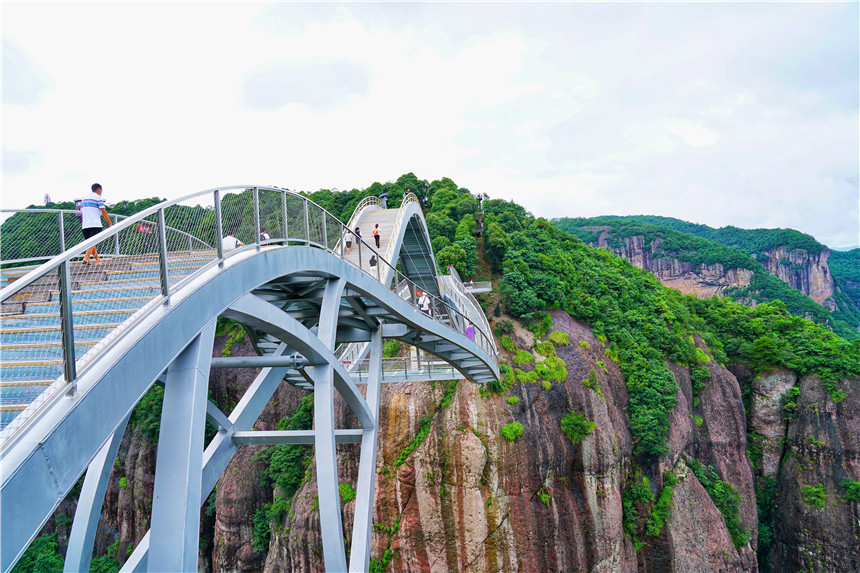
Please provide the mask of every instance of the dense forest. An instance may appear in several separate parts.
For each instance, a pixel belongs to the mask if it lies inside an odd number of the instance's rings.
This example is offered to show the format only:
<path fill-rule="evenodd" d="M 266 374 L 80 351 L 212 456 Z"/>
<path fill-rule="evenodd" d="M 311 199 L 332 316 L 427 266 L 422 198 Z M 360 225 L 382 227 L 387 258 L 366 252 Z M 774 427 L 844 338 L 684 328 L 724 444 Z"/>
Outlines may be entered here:
<path fill-rule="evenodd" d="M 819 304 L 814 311 L 780 280 L 770 276 L 749 254 L 752 244 L 761 249 L 772 240 L 784 245 L 783 236 L 739 239 L 731 246 L 674 229 L 608 219 L 620 238 L 631 232 L 661 237 L 679 255 L 698 261 L 719 260 L 754 270 L 756 279 L 745 296 L 758 296 L 760 304 L 752 308 L 725 298 L 697 299 L 664 286 L 651 274 L 608 251 L 588 246 L 584 220 L 569 219 L 562 223 L 537 218 L 517 203 L 489 198 L 482 200 L 447 178 L 429 182 L 409 173 L 394 181 L 348 191 L 319 190 L 305 195 L 345 222 L 361 198 L 388 192 L 389 206 L 397 206 L 403 193 L 410 189 L 421 198 L 439 267 L 453 265 L 464 278 L 493 280 L 499 293 L 484 300 L 486 311 L 495 318 L 495 333 L 504 347 L 512 325 L 498 318 L 507 315 L 525 324 L 540 340 L 552 326 L 548 310 L 560 309 L 589 326 L 604 345 L 606 359 L 619 365 L 630 397 L 628 416 L 639 466 L 653 471 L 658 457 L 666 452 L 670 418 L 680 389 L 670 366 L 679 365 L 689 370 L 696 396 L 708 385 L 711 375 L 708 364 L 742 365 L 755 374 L 776 366 L 820 377 L 835 404 L 845 399 L 841 380 L 860 376 L 860 341 L 838 336 L 853 331 L 832 318 Z M 261 508 L 254 520 L 255 550 L 264 551 L 271 520 L 289 507 L 289 495 L 301 481 L 310 451 L 302 446 L 278 446 L 266 449 L 258 458 L 266 464 L 261 479 L 282 495 Z M 715 500 L 723 495 L 724 516 L 736 547 L 744 545 L 751 536 L 737 517 L 737 495 L 712 468 L 694 461 L 690 466 Z M 657 500 L 652 516 L 636 514 L 644 495 L 640 482 L 633 480 L 625 488 L 625 529 L 632 538 L 652 527 L 650 520 L 671 507 Z M 154 388 L 135 410 L 132 423 L 147 425 L 157 441 L 158 388 Z M 504 394 L 516 383 L 532 374 L 521 371 L 516 358 L 509 364 L 502 364 L 502 381 L 489 385 L 489 392 Z M 534 377 L 565 379 L 564 364 L 548 350 L 536 367 Z M 50 554 L 57 548 L 51 539 L 39 538 L 15 570 L 28 572 L 41 554 Z M 770 498 L 761 490 L 759 556 L 767 560 Z M 295 416 L 282 420 L 279 430 L 310 427 L 310 404 L 303 404 Z M 571 439 L 590 431 L 587 420 L 573 413 L 561 423 Z M 156 199 L 114 206 L 113 212 L 141 210 Z M 857 253 L 839 262 L 856 274 Z M 97 562 L 102 571 L 114 570 L 104 560 Z M 57 568 L 46 556 L 43 571 Z M 706 344 L 707 353 L 697 346 L 697 340 Z M 813 315 L 815 322 L 796 315 Z M 808 249 L 813 244 L 796 239 Z"/>
<path fill-rule="evenodd" d="M 812 238 L 796 231 L 783 229 L 765 229 L 747 230 L 730 227 L 716 229 L 669 218 L 652 216 L 634 217 L 607 216 L 592 218 L 559 218 L 552 222 L 559 228 L 575 235 L 587 243 L 596 243 L 599 233 L 593 227 L 610 228 L 608 243 L 615 248 L 621 247 L 625 238 L 641 235 L 647 245 L 656 239 L 661 239 L 660 250 L 681 261 L 695 265 L 720 263 L 726 270 L 738 268 L 752 270 L 753 278 L 749 286 L 730 289 L 726 294 L 736 300 L 758 303 L 781 300 L 791 314 L 808 318 L 826 325 L 845 338 L 852 339 L 860 336 L 857 330 L 860 325 L 860 298 L 852 299 L 850 295 L 858 289 L 855 285 L 852 289 L 850 260 L 830 268 L 837 288 L 833 295 L 836 311 L 821 305 L 768 272 L 762 263 L 769 257 L 765 252 L 782 246 L 788 252 L 799 248 L 815 254 L 826 248 Z M 845 260 L 840 253 L 835 255 L 838 261 Z M 786 260 L 779 264 L 792 264 Z"/>

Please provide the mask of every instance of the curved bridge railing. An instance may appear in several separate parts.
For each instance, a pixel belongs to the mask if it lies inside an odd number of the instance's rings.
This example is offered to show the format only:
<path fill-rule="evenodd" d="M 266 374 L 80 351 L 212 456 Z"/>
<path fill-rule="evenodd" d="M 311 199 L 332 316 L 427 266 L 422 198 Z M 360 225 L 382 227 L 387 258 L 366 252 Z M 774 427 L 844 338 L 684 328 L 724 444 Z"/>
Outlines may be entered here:
<path fill-rule="evenodd" d="M 75 380 L 113 341 L 158 305 L 169 304 L 171 293 L 208 264 L 220 264 L 226 258 L 250 249 L 259 249 L 275 244 L 310 246 L 323 249 L 356 265 L 344 256 L 344 236 L 350 229 L 314 202 L 296 193 L 278 188 L 247 186 L 231 186 L 199 192 L 153 206 L 106 229 L 99 234 L 68 249 L 0 290 L 0 302 L 7 307 L 49 297 L 57 310 L 48 327 L 18 332 L 23 343 L 39 348 L 49 343 L 57 345 L 59 358 L 48 360 L 37 354 L 39 365 L 50 377 L 52 365 L 58 372 L 46 390 L 33 398 L 0 432 L 0 447 L 42 404 L 75 389 Z M 389 288 L 407 293 L 410 303 L 417 307 L 416 287 L 386 259 L 380 257 L 376 267 L 357 266 L 380 281 L 384 275 Z M 81 265 L 80 261 L 87 249 L 95 246 L 100 251 L 114 253 L 114 261 L 149 264 L 138 269 L 133 267 L 104 271 L 99 267 Z M 472 321 L 438 297 L 432 297 L 433 315 L 462 333 Z M 117 297 L 117 291 L 83 294 L 104 272 L 112 272 L 121 279 L 119 291 L 133 297 Z M 476 343 L 488 353 L 495 355 L 492 339 L 480 324 L 473 324 Z M 95 316 L 77 303 L 76 295 L 99 297 L 106 301 Z M 8 382 L 23 380 L 23 374 L 3 368 L 0 377 Z M 224 240 L 230 233 L 243 245 L 231 250 Z M 137 308 L 124 308 L 126 298 L 137 298 Z M 372 248 L 362 240 L 357 247 L 371 254 Z M 379 200 L 375 197 L 368 197 L 367 205 Z M 4 321 L 14 329 L 15 319 Z M 22 361 L 19 370 L 28 368 L 26 361 Z"/>
<path fill-rule="evenodd" d="M 0 448 L 4 510 L 16 518 L 2 520 L 0 569 L 7 571 L 89 463 L 70 538 L 66 570 L 87 569 L 109 473 L 131 409 L 157 377 L 166 378 L 150 535 L 141 540 L 123 571 L 195 569 L 200 507 L 239 445 L 254 444 L 315 443 L 324 557 L 328 570 L 346 570 L 334 443 L 362 444 L 349 571 L 368 570 L 380 381 L 384 378 L 382 338 L 396 337 L 445 360 L 477 383 L 499 377 L 492 341 L 479 325 L 435 296 L 431 316 L 417 308 L 416 285 L 382 257 L 373 268 L 344 256 L 344 225 L 309 199 L 283 189 L 240 186 L 201 192 L 151 207 L 60 254 L 0 290 L 5 322 L 3 349 L 21 353 L 22 359 L 1 364 L 0 383 L 26 383 L 35 366 L 43 378 L 59 368 L 59 375 L 2 430 Z M 206 400 L 209 367 L 217 367 L 211 356 L 215 319 L 221 315 L 241 321 L 257 339 L 277 346 L 247 363 L 263 370 L 232 413 L 224 413 Z M 280 381 L 304 377 L 315 394 L 314 430 L 310 432 L 249 432 Z M 364 397 L 333 352 L 337 342 L 367 340 L 372 347 L 364 367 L 367 390 Z M 335 390 L 345 399 L 362 428 L 335 429 L 332 401 Z M 119 243 L 121 253 L 100 266 L 85 266 L 78 260 L 89 247 L 104 249 Z M 55 360 L 27 360 L 27 354 L 55 343 L 60 357 Z M 220 430 L 203 452 L 204 417 Z M 243 244 L 232 249 L 231 234 Z"/>

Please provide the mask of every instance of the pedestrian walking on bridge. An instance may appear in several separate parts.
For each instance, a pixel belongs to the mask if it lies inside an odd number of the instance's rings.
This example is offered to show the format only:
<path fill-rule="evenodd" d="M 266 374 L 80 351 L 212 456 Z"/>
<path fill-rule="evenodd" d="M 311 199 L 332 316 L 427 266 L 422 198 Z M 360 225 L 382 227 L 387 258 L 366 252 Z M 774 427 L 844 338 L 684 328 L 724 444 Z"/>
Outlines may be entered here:
<path fill-rule="evenodd" d="M 108 222 L 108 226 L 112 226 L 109 216 L 105 208 L 105 201 L 101 198 L 102 190 L 102 186 L 95 182 L 91 187 L 91 194 L 81 201 L 82 233 L 85 240 L 92 238 L 102 230 L 100 219 L 101 215 Z M 101 265 L 103 264 L 100 260 L 95 246 L 88 248 L 82 261 L 84 265 L 90 264 Z M 89 258 L 92 257 L 94 262 L 90 263 Z"/>

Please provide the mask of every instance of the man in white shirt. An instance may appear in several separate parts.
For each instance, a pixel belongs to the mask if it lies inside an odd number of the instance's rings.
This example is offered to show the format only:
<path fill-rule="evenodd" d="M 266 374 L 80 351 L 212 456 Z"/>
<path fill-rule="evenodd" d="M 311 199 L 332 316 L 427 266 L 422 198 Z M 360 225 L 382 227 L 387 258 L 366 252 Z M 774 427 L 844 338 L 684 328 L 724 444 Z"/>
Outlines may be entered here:
<path fill-rule="evenodd" d="M 102 229 L 100 218 L 102 215 L 108 223 L 108 226 L 112 226 L 109 216 L 106 210 L 104 201 L 101 197 L 102 191 L 102 186 L 95 182 L 91 187 L 91 194 L 81 201 L 82 231 L 85 240 L 89 239 L 99 233 Z M 95 245 L 87 250 L 82 261 L 83 264 L 93 264 L 99 265 L 104 264 L 100 261 Z M 90 263 L 89 258 L 93 257 L 94 262 Z"/>
<path fill-rule="evenodd" d="M 426 292 L 420 293 L 419 294 L 418 304 L 421 311 L 422 311 L 429 316 L 431 316 L 431 302 Z"/>
<path fill-rule="evenodd" d="M 245 245 L 234 236 L 233 232 L 229 232 L 222 240 L 222 246 L 223 250 L 232 250 Z"/>

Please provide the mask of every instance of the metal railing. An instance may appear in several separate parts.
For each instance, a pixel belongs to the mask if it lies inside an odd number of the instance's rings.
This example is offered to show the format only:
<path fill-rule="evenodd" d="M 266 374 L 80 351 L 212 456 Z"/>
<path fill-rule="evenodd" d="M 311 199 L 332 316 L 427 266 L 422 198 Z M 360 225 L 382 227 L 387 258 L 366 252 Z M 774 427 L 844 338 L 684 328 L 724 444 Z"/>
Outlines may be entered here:
<path fill-rule="evenodd" d="M 346 226 L 348 230 L 354 229 L 362 214 L 362 212 L 366 207 L 374 205 L 377 206 L 382 207 L 382 202 L 380 198 L 376 196 L 369 196 L 362 199 L 355 208 Z"/>
<path fill-rule="evenodd" d="M 389 381 L 393 380 L 400 381 L 436 379 L 455 379 L 463 378 L 462 374 L 452 365 L 444 361 L 428 357 L 422 353 L 417 356 L 413 355 L 402 357 L 394 357 L 382 359 L 382 381 Z M 364 358 L 350 368 L 350 374 L 356 382 L 361 383 L 366 381 L 371 368 L 371 362 L 370 358 Z"/>
<path fill-rule="evenodd" d="M 81 222 L 80 211 L 65 209 L 0 209 L 0 215 L 13 215 L 4 220 L 2 227 L 5 237 L 0 234 L 0 250 L 3 258 L 1 262 L 4 266 L 9 265 L 47 260 L 65 251 L 67 244 L 74 244 L 80 241 Z M 197 248 L 213 248 L 201 239 L 179 229 L 167 225 L 165 229 L 168 235 L 176 235 L 177 240 L 183 236 L 188 244 L 188 251 Z M 105 245 L 105 250 L 100 256 L 119 256 L 127 253 L 121 246 L 117 235 L 111 245 Z M 113 225 L 130 217 L 123 215 L 108 213 Z M 23 251 L 34 256 L 16 258 L 15 255 Z M 53 218 L 57 221 L 55 226 L 50 223 Z M 43 254 L 35 254 L 34 250 Z"/>
<path fill-rule="evenodd" d="M 389 233 L 392 238 L 397 237 L 399 233 L 404 219 L 403 214 L 406 210 L 402 209 L 409 203 L 416 203 L 420 204 L 418 197 L 413 193 L 408 193 L 401 203 L 397 218 L 395 221 L 394 225 Z M 393 251 L 396 241 L 392 240 L 389 242 L 384 256 L 386 260 L 392 261 Z"/>
<path fill-rule="evenodd" d="M 392 290 L 419 311 L 416 285 L 380 256 L 375 267 L 363 268 L 344 256 L 342 239 L 350 229 L 314 202 L 296 193 L 272 187 L 233 186 L 199 192 L 156 205 L 118 222 L 94 237 L 65 250 L 0 290 L 0 304 L 28 304 L 55 305 L 58 312 L 51 314 L 51 326 L 40 329 L 25 328 L 21 336 L 36 348 L 56 347 L 54 362 L 62 364 L 62 375 L 3 430 L 0 439 L 8 437 L 28 416 L 59 395 L 76 390 L 76 379 L 106 347 L 154 308 L 169 303 L 171 294 L 202 268 L 253 248 L 257 250 L 268 244 L 303 245 L 324 249 L 379 280 L 384 266 Z M 437 297 L 430 296 L 429 316 L 470 337 L 492 358 L 496 355 L 492 339 L 481 327 Z M 105 266 L 85 265 L 78 261 L 91 246 L 114 255 Z M 65 245 L 66 214 L 60 214 L 58 228 Z M 95 301 L 98 311 L 85 310 L 84 301 Z M 374 252 L 368 244 L 359 240 L 357 247 Z M 129 309 L 128 299 L 140 301 Z M 270 239 L 260 239 L 264 228 Z M 6 231 L 7 220 L 0 229 Z"/>
<path fill-rule="evenodd" d="M 376 196 L 368 196 L 361 200 L 356 207 L 347 225 L 347 230 L 344 234 L 343 241 L 350 240 L 355 242 L 356 238 L 353 230 L 362 216 L 365 209 L 370 206 L 382 206 L 382 201 Z M 345 363 L 349 363 L 351 368 L 357 364 L 367 348 L 367 343 L 347 343 L 339 346 L 335 353 L 336 357 Z M 404 199 L 398 209 L 398 215 L 392 230 L 387 233 L 391 239 L 388 243 L 384 257 L 386 261 L 392 261 L 392 252 L 403 216 L 403 207 L 410 202 L 418 202 L 417 196 L 410 192 Z M 384 277 L 380 275 L 377 279 L 381 282 L 390 277 Z M 361 264 L 361 254 L 359 245 L 359 264 Z M 398 289 L 398 294 L 402 295 L 402 289 Z"/>
<path fill-rule="evenodd" d="M 465 291 L 470 293 L 474 290 L 492 290 L 492 281 L 469 281 L 468 283 L 464 283 L 464 287 Z"/>
<path fill-rule="evenodd" d="M 441 281 L 441 285 L 452 284 L 452 288 L 443 291 L 455 304 L 460 312 L 468 316 L 474 321 L 480 323 L 487 332 L 490 332 L 490 326 L 486 316 L 477 301 L 466 286 L 458 272 L 453 266 L 449 266 L 448 270 L 452 281 Z M 497 355 L 497 348 L 494 340 L 491 336 L 490 340 L 493 346 L 493 353 Z M 485 283 L 491 286 L 490 282 Z"/>

